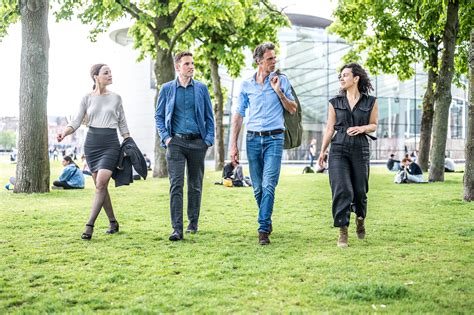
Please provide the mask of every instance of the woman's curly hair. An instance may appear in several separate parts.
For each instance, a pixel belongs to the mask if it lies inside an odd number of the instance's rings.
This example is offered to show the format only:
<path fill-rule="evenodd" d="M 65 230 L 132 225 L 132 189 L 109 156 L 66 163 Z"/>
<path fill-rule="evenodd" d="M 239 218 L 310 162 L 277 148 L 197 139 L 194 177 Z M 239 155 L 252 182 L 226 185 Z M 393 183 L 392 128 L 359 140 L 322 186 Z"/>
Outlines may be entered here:
<path fill-rule="evenodd" d="M 340 74 L 346 68 L 352 69 L 351 70 L 354 77 L 359 76 L 358 85 L 358 89 L 360 93 L 367 94 L 374 90 L 373 86 L 372 86 L 370 78 L 368 76 L 367 72 L 357 63 L 350 63 L 341 67 L 341 68 L 339 72 Z M 345 94 L 345 91 L 341 89 L 340 92 L 341 94 Z"/>

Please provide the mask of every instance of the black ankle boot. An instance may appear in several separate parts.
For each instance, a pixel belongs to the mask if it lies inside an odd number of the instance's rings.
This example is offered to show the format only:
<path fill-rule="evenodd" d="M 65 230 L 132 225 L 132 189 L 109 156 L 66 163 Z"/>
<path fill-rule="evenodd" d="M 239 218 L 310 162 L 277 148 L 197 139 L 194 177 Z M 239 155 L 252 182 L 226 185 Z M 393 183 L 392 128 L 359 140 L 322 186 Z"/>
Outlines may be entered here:
<path fill-rule="evenodd" d="M 114 220 L 115 221 L 110 221 L 109 228 L 106 232 L 108 234 L 113 234 L 119 232 L 119 224 L 118 222 Z"/>
<path fill-rule="evenodd" d="M 91 227 L 91 232 L 89 233 L 85 233 L 87 232 L 82 233 L 81 238 L 81 239 L 86 240 L 91 240 L 93 231 L 94 225 L 88 224 L 86 224 L 86 227 Z"/>

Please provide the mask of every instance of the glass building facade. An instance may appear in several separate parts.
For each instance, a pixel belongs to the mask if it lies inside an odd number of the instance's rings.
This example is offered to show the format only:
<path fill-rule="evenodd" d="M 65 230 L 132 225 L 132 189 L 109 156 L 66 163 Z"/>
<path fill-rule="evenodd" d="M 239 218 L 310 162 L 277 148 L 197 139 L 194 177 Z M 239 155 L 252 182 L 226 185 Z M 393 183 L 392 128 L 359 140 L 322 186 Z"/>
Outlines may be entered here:
<path fill-rule="evenodd" d="M 294 26 L 279 31 L 280 48 L 278 52 L 279 63 L 278 67 L 288 76 L 297 93 L 302 106 L 304 133 L 303 144 L 299 148 L 285 151 L 287 160 L 307 160 L 308 146 L 312 138 L 316 138 L 320 147 L 327 118 L 328 100 L 339 92 L 338 69 L 343 65 L 342 58 L 350 48 L 340 37 L 328 33 L 325 29 L 332 22 L 318 17 L 295 14 L 288 14 Z M 379 111 L 377 135 L 378 141 L 372 141 L 372 160 L 385 160 L 392 153 L 399 157 L 418 149 L 422 109 L 422 101 L 427 82 L 427 74 L 423 72 L 422 65 L 414 65 L 416 74 L 412 79 L 401 82 L 393 75 L 373 75 L 369 73 L 374 89 L 372 94 L 378 98 Z M 452 91 L 453 98 L 449 116 L 448 138 L 446 151 L 448 156 L 458 159 L 464 158 L 464 149 L 467 121 L 467 91 L 453 86 Z M 233 82 L 224 75 L 233 103 L 237 102 L 239 82 Z M 242 78 L 249 78 L 256 70 L 249 66 L 242 72 Z M 225 112 L 230 114 L 230 101 Z M 241 145 L 243 152 L 246 145 Z"/>

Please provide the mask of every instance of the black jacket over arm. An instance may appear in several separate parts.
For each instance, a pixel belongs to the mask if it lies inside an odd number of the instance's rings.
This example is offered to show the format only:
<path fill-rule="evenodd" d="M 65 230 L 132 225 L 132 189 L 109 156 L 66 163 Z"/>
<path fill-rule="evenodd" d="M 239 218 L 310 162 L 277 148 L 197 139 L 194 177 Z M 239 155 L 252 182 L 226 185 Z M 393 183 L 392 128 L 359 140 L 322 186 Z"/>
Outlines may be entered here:
<path fill-rule="evenodd" d="M 119 161 L 115 170 L 113 173 L 112 177 L 115 181 L 115 188 L 124 185 L 128 185 L 133 182 L 133 173 L 132 166 L 140 176 L 146 179 L 147 175 L 147 167 L 145 159 L 142 153 L 132 138 L 128 137 L 121 144 Z"/>

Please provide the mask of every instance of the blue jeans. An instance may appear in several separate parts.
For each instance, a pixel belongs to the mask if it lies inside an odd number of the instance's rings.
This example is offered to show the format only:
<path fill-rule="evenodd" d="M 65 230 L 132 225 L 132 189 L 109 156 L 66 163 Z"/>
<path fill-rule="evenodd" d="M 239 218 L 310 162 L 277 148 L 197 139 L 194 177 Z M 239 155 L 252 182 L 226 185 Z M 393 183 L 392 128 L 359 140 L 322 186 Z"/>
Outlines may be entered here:
<path fill-rule="evenodd" d="M 284 134 L 266 136 L 259 136 L 247 134 L 247 156 L 249 164 L 250 175 L 252 182 L 256 201 L 259 208 L 258 222 L 259 226 L 258 231 L 268 233 L 270 230 L 271 218 L 273 210 L 275 190 L 279 179 L 284 140 Z"/>

